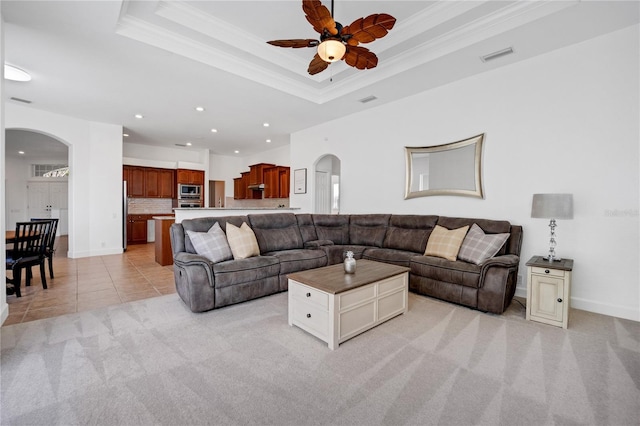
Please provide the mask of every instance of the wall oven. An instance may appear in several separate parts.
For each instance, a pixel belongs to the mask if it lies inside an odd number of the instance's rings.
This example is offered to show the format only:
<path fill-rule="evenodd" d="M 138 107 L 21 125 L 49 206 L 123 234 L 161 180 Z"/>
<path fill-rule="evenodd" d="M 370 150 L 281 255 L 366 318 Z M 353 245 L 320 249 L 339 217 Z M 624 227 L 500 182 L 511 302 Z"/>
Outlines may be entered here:
<path fill-rule="evenodd" d="M 181 208 L 201 208 L 202 206 L 202 201 L 199 199 L 179 199 L 178 202 L 178 207 Z"/>

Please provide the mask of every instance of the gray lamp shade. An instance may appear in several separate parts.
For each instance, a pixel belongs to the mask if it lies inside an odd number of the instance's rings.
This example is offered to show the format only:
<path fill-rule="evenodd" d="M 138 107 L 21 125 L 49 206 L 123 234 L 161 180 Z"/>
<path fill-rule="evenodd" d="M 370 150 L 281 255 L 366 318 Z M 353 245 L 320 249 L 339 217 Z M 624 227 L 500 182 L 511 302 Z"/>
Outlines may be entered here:
<path fill-rule="evenodd" d="M 531 218 L 562 219 L 573 219 L 573 198 L 572 194 L 534 194 L 533 198 L 531 214 Z"/>

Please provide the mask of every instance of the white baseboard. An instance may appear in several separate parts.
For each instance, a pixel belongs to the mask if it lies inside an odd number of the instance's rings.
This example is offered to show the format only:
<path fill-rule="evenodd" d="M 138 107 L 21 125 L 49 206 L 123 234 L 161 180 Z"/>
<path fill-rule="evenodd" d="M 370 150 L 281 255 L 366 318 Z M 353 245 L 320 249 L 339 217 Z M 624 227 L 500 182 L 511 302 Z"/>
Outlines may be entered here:
<path fill-rule="evenodd" d="M 4 322 L 7 318 L 9 313 L 9 305 L 6 303 L 4 303 L 2 307 L 2 309 L 0 313 L 0 325 L 4 323 Z"/>
<path fill-rule="evenodd" d="M 72 258 L 80 258 L 96 256 L 101 256 L 119 254 L 123 253 L 123 248 L 115 248 L 113 249 L 105 249 L 90 251 L 79 251 L 73 252 L 69 251 L 67 254 L 67 257 Z"/>
<path fill-rule="evenodd" d="M 590 312 L 606 315 L 640 322 L 640 307 L 615 305 L 581 298 L 571 297 L 571 307 L 577 309 L 584 310 Z M 526 299 L 527 295 L 527 291 L 526 287 L 516 287 L 515 296 L 521 297 Z"/>

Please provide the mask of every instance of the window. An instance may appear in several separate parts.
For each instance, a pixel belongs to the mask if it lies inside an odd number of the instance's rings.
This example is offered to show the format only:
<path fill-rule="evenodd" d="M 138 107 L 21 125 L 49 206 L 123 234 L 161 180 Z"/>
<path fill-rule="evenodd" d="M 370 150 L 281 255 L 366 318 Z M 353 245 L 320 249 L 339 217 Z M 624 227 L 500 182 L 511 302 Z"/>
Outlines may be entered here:
<path fill-rule="evenodd" d="M 63 164 L 32 164 L 32 177 L 58 177 L 67 176 L 69 172 L 68 166 Z"/>

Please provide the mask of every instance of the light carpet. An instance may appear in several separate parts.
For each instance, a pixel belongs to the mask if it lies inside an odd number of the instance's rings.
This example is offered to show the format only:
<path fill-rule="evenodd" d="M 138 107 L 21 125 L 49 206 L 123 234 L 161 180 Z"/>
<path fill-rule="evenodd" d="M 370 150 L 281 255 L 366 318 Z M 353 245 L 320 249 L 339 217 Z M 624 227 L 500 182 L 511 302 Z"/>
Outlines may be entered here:
<path fill-rule="evenodd" d="M 503 316 L 487 314 L 410 293 L 408 312 L 329 350 L 326 344 L 287 322 L 287 292 L 201 314 L 190 313 L 176 294 L 1 328 L 1 421 L 3 425 L 148 425 L 253 424 L 286 425 L 374 425 L 378 424 L 503 425 L 583 424 L 592 425 L 637 425 L 640 418 L 640 323 L 572 309 L 568 330 L 524 320 L 524 308 L 515 301 Z"/>

